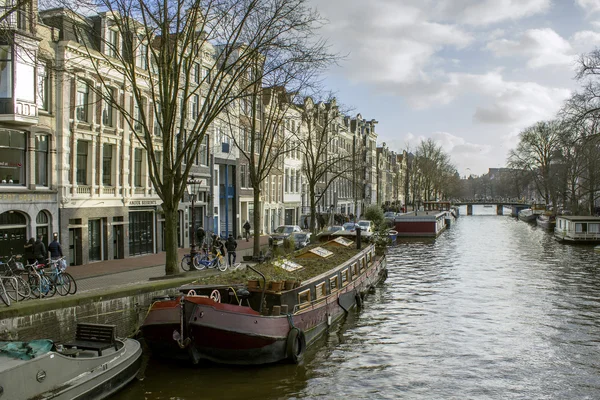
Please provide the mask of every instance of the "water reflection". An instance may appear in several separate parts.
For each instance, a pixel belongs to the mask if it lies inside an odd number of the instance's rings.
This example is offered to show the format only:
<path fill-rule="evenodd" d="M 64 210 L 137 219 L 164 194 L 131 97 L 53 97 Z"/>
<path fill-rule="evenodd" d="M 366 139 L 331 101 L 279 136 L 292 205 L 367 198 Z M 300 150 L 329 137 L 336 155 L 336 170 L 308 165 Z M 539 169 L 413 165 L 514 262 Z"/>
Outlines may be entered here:
<path fill-rule="evenodd" d="M 464 216 L 436 240 L 407 240 L 389 250 L 389 279 L 369 296 L 362 311 L 350 313 L 343 324 L 337 326 L 308 351 L 303 364 L 235 368 L 212 365 L 188 367 L 151 360 L 144 381 L 134 383 L 114 399 L 285 399 L 289 398 L 326 399 L 413 399 L 600 398 L 599 344 L 600 296 L 599 255 L 593 252 L 593 247 L 564 245 L 554 241 L 551 235 L 536 227 L 508 217 L 486 216 Z"/>

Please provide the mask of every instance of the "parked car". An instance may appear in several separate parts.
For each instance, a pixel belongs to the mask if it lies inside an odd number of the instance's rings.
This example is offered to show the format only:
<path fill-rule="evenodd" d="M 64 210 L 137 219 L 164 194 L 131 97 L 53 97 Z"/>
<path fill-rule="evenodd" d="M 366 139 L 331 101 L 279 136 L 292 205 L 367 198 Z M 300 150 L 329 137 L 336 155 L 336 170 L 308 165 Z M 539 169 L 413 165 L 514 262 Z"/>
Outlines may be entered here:
<path fill-rule="evenodd" d="M 396 212 L 393 212 L 389 211 L 384 213 L 384 218 L 389 219 L 394 219 L 396 216 Z"/>
<path fill-rule="evenodd" d="M 294 240 L 295 249 L 300 249 L 305 247 L 310 244 L 310 239 L 311 233 L 305 232 L 293 232 L 288 236 L 288 240 L 290 238 Z"/>
<path fill-rule="evenodd" d="M 368 220 L 360 220 L 356 223 L 361 227 L 362 232 L 373 232 L 373 225 L 372 221 Z"/>
<path fill-rule="evenodd" d="M 274 232 L 270 235 L 271 238 L 276 241 L 285 239 L 291 234 L 294 232 L 300 232 L 303 230 L 297 225 L 284 225 L 277 227 Z"/>
<path fill-rule="evenodd" d="M 356 230 L 356 226 L 359 224 L 352 222 L 347 222 L 349 223 L 345 223 L 342 227 L 344 231 L 354 232 Z M 362 227 L 361 228 L 362 230 Z"/>

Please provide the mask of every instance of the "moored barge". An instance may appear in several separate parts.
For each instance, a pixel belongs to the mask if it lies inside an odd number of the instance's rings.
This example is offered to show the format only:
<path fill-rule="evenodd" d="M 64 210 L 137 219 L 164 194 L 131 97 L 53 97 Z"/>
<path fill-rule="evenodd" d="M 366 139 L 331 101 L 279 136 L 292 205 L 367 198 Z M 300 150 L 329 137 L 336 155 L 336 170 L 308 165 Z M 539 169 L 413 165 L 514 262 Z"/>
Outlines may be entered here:
<path fill-rule="evenodd" d="M 556 217 L 556 225 L 554 229 L 554 235 L 556 240 L 561 241 L 575 243 L 600 243 L 600 217 L 590 216 L 573 216 L 561 215 Z"/>
<path fill-rule="evenodd" d="M 249 281 L 245 284 L 218 284 L 186 285 L 180 289 L 182 294 L 176 298 L 157 301 L 151 307 L 141 329 L 146 342 L 154 354 L 162 357 L 182 359 L 197 363 L 201 360 L 208 360 L 219 363 L 248 365 L 273 363 L 282 361 L 299 362 L 303 357 L 305 350 L 327 329 L 355 306 L 361 306 L 364 294 L 387 275 L 385 255 L 376 256 L 374 244 L 360 250 L 345 249 L 350 256 L 326 271 L 299 282 L 278 282 L 274 282 L 269 289 L 264 274 L 259 288 Z M 299 269 L 303 256 L 310 257 L 314 252 L 343 254 L 338 247 L 348 246 L 349 241 L 337 239 L 319 247 L 305 250 L 293 261 L 281 261 L 286 270 Z"/>

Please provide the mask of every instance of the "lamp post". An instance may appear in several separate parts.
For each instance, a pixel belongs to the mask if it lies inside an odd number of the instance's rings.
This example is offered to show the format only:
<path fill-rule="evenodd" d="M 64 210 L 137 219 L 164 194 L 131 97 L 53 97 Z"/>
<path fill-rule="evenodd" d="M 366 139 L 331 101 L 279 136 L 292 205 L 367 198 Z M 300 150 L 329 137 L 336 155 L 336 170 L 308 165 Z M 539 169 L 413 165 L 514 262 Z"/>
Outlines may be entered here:
<path fill-rule="evenodd" d="M 187 181 L 187 191 L 191 198 L 191 224 L 192 228 L 190 248 L 190 258 L 193 260 L 197 252 L 196 249 L 196 240 L 195 217 L 195 209 L 194 205 L 196 197 L 201 185 L 201 180 L 196 179 L 192 174 Z"/>

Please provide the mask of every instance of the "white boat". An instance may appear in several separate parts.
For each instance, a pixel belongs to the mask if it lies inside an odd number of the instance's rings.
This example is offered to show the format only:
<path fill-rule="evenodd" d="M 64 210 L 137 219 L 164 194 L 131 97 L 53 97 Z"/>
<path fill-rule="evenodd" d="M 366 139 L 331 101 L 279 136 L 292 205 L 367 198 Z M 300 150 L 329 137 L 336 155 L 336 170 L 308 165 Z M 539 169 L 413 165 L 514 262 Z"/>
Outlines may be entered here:
<path fill-rule="evenodd" d="M 600 243 L 600 217 L 590 216 L 575 216 L 561 215 L 556 217 L 556 225 L 554 231 L 554 235 L 557 240 L 561 241 L 577 243 Z"/>
<path fill-rule="evenodd" d="M 49 340 L 38 340 L 30 342 L 0 342 L 0 399 L 34 399 L 38 400 L 51 399 L 60 400 L 83 399 L 99 400 L 110 396 L 130 382 L 137 374 L 141 364 L 141 347 L 138 341 L 131 339 L 116 339 L 113 346 L 99 351 L 57 347 Z"/>
<path fill-rule="evenodd" d="M 529 209 L 524 209 L 520 211 L 519 210 L 518 216 L 519 220 L 526 222 L 530 222 L 535 223 L 537 218 L 537 216 L 531 208 L 527 208 Z"/>

